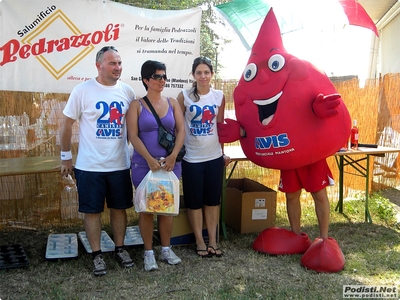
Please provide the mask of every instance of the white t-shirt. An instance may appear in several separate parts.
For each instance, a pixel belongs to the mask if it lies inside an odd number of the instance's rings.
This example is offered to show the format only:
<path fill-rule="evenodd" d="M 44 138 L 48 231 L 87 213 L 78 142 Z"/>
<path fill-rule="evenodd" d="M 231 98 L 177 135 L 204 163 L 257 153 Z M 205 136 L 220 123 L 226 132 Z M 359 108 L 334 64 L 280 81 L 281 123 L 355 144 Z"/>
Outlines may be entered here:
<path fill-rule="evenodd" d="M 223 91 L 211 89 L 209 93 L 205 95 L 200 95 L 199 101 L 195 102 L 188 96 L 192 89 L 188 90 L 183 90 L 185 113 L 185 126 L 186 134 L 185 139 L 186 153 L 184 157 L 185 161 L 193 163 L 202 162 L 212 160 L 222 156 L 222 151 L 217 132 L 217 117 L 219 109 L 222 103 L 223 95 Z"/>
<path fill-rule="evenodd" d="M 136 98 L 133 88 L 119 80 L 114 86 L 104 86 L 99 83 L 94 78 L 78 85 L 73 89 L 63 112 L 66 116 L 75 120 L 79 120 L 79 142 L 78 155 L 76 163 L 76 168 L 87 171 L 108 172 L 128 169 L 130 166 L 130 161 L 127 140 L 127 129 L 125 125 L 125 119 L 127 111 L 132 100 Z"/>

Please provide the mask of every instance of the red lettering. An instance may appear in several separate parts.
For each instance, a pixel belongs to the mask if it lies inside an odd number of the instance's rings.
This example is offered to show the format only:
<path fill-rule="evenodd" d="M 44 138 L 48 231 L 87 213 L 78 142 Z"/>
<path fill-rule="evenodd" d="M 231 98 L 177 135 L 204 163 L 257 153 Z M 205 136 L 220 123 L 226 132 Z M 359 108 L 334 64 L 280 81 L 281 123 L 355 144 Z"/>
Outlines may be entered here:
<path fill-rule="evenodd" d="M 31 55 L 30 51 L 31 49 L 31 45 L 27 44 L 26 44 L 22 46 L 19 51 L 19 55 L 22 59 L 26 59 L 27 58 Z"/>
<path fill-rule="evenodd" d="M 106 28 L 105 33 L 104 41 L 107 42 L 111 40 L 111 39 L 116 40 L 119 38 L 119 24 L 115 24 L 115 28 L 113 31 L 113 24 L 109 23 Z"/>
<path fill-rule="evenodd" d="M 59 41 L 57 40 L 51 40 L 47 42 L 47 51 L 48 53 L 52 53 L 59 43 Z"/>
<path fill-rule="evenodd" d="M 12 39 L 3 46 L 0 49 L 0 51 L 3 51 L 3 59 L 0 63 L 0 67 L 1 66 L 7 63 L 16 61 L 17 59 L 18 58 L 14 55 L 18 52 L 20 43 L 19 42 L 18 40 L 14 39 Z"/>
<path fill-rule="evenodd" d="M 71 43 L 71 47 L 73 47 L 77 48 L 81 45 L 80 44 L 79 42 L 78 44 L 79 38 L 78 36 L 72 36 L 70 37 Z"/>
<path fill-rule="evenodd" d="M 106 42 L 119 39 L 120 24 L 114 24 L 109 23 L 104 31 L 96 31 L 92 33 L 86 33 L 84 34 L 71 36 L 67 38 L 62 38 L 58 40 L 46 40 L 46 38 L 42 38 L 33 44 L 24 44 L 21 46 L 19 40 L 13 39 L 4 44 L 0 49 L 3 54 L 3 58 L 0 62 L 0 67 L 10 62 L 14 62 L 18 59 L 17 54 L 20 58 L 25 59 L 32 55 L 35 56 L 41 55 L 44 53 L 51 53 L 55 51 L 61 52 L 69 49 L 74 46 L 75 48 L 88 46 L 92 44 L 95 45 L 101 43 L 102 41 Z"/>
<path fill-rule="evenodd" d="M 80 36 L 82 39 L 82 41 L 80 45 L 83 46 L 89 46 L 91 42 L 90 38 L 90 34 L 83 34 Z M 93 39 L 92 42 L 93 44 L 97 44 L 93 42 Z"/>
<path fill-rule="evenodd" d="M 62 52 L 62 51 L 70 49 L 70 39 L 68 38 L 62 38 L 61 40 L 60 38 L 60 42 L 59 44 L 56 48 L 58 52 Z"/>
<path fill-rule="evenodd" d="M 40 55 L 46 52 L 45 43 L 45 38 L 41 38 L 38 42 L 33 44 L 32 47 L 32 51 L 31 49 L 32 55 L 37 56 L 35 55 Z"/>
<path fill-rule="evenodd" d="M 91 38 L 93 44 L 99 44 L 101 41 L 103 37 L 103 33 L 101 31 L 97 31 L 93 33 L 92 38 L 92 40 Z"/>

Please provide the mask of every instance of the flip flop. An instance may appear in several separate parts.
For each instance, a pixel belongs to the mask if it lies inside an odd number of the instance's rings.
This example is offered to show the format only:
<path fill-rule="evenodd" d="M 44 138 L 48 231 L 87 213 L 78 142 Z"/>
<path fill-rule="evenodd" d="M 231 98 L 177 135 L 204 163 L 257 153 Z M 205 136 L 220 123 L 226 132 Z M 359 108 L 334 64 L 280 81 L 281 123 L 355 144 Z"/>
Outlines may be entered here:
<path fill-rule="evenodd" d="M 219 257 L 223 256 L 223 254 L 222 250 L 218 248 L 214 248 L 214 247 L 209 245 L 207 248 L 207 250 L 210 256 L 214 256 Z M 217 253 L 218 250 L 221 253 Z M 210 250 L 211 248 L 211 252 Z"/>
<path fill-rule="evenodd" d="M 198 250 L 195 246 L 195 249 L 194 249 L 197 255 L 203 258 L 210 257 L 211 257 L 210 253 L 206 250 L 208 249 L 200 249 Z M 204 255 L 203 255 L 204 253 L 208 253 Z"/>

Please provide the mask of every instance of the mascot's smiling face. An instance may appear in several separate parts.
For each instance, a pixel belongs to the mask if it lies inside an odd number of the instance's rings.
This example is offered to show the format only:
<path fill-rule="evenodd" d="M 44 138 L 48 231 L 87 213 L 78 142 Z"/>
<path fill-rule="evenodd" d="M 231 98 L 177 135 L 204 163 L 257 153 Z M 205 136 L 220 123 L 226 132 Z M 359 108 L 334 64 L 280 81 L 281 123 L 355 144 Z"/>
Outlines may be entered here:
<path fill-rule="evenodd" d="M 312 105 L 319 94 L 327 95 L 338 93 L 327 76 L 310 63 L 297 58 L 286 52 L 283 46 L 279 28 L 274 14 L 271 8 L 265 19 L 251 52 L 250 58 L 241 78 L 234 92 L 235 111 L 237 120 L 246 131 L 247 137 L 241 139 L 241 145 L 247 157 L 255 163 L 263 167 L 279 169 L 292 169 L 307 165 L 332 155 L 343 146 L 348 138 L 351 126 L 349 113 L 340 97 L 340 104 L 337 108 L 338 114 L 333 117 L 325 118 L 317 117 L 314 113 Z"/>
<path fill-rule="evenodd" d="M 264 125 L 268 125 L 272 120 L 277 108 L 278 103 L 284 92 L 287 83 L 292 80 L 299 81 L 304 80 L 308 78 L 308 70 L 304 63 L 294 58 L 290 55 L 284 52 L 284 48 L 273 48 L 268 51 L 269 53 L 266 59 L 261 57 L 257 53 L 253 52 L 248 64 L 243 74 L 243 81 L 248 83 L 244 85 L 253 88 L 252 93 L 247 93 L 253 97 L 261 99 L 254 99 L 252 102 L 258 106 L 259 118 L 260 122 Z M 256 88 L 264 85 L 268 85 L 268 90 Z M 290 65 L 296 67 L 296 64 L 300 66 L 293 72 L 290 71 L 293 69 Z M 289 66 L 285 66 L 287 61 Z M 237 93 L 241 90 L 238 88 Z"/>

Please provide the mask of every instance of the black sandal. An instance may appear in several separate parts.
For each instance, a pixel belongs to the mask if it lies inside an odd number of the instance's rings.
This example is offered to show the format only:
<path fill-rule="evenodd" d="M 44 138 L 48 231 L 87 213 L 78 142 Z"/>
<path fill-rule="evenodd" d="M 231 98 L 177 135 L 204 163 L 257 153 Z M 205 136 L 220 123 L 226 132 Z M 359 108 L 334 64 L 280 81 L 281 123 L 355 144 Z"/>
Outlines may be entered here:
<path fill-rule="evenodd" d="M 214 247 L 209 245 L 207 248 L 207 250 L 210 256 L 222 257 L 223 255 L 223 251 L 219 248 L 214 248 Z M 217 253 L 218 250 L 221 253 Z M 211 250 L 211 251 L 209 250 L 210 248 Z"/>
<path fill-rule="evenodd" d="M 211 257 L 210 253 L 206 250 L 208 249 L 200 249 L 200 250 L 195 247 L 194 249 L 195 251 L 198 256 L 203 258 L 207 257 Z M 200 253 L 208 253 L 204 255 L 203 255 Z"/>

